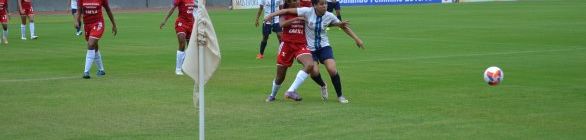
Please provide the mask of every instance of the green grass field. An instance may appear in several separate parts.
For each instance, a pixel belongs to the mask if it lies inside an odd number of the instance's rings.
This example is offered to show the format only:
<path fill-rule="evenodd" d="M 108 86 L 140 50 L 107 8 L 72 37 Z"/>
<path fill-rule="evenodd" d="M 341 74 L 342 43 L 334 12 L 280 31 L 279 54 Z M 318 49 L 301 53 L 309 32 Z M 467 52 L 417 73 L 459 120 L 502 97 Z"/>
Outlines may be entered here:
<path fill-rule="evenodd" d="M 299 103 L 282 100 L 282 93 L 288 88 L 300 66 L 290 69 L 276 103 L 263 102 L 270 90 L 275 71 L 276 38 L 272 35 L 264 61 L 255 59 L 260 39 L 260 29 L 253 26 L 256 10 L 237 10 L 233 11 L 215 10 L 210 12 L 219 38 L 223 59 L 220 67 L 206 88 L 206 138 L 211 139 L 281 139 L 346 139 L 350 140 L 395 139 L 586 139 L 586 50 L 586 2 L 579 0 L 536 1 L 363 7 L 343 7 L 343 17 L 351 21 L 353 30 L 366 42 L 366 51 L 356 48 L 350 38 L 337 29 L 328 32 L 334 49 L 346 96 L 350 99 L 350 104 L 339 104 L 334 99 L 335 94 L 328 77 L 323 77 L 330 86 L 330 102 L 321 102 L 318 85 L 308 79 L 298 92 L 305 98 Z M 165 11 L 144 13 L 115 13 L 119 28 L 118 37 L 111 36 L 109 20 L 106 32 L 100 44 L 107 74 L 105 78 L 95 78 L 95 65 L 92 70 L 92 80 L 81 79 L 86 48 L 84 39 L 73 36 L 72 18 L 67 15 L 39 15 L 36 22 L 39 40 L 20 41 L 18 18 L 13 16 L 10 26 L 10 44 L 0 46 L 0 139 L 12 140 L 29 139 L 198 139 L 198 118 L 192 102 L 193 81 L 188 76 L 174 76 L 176 40 L 171 22 L 162 30 L 157 29 Z M 484 83 L 481 75 L 484 69 L 493 65 L 501 67 L 505 73 L 505 80 L 500 86 L 491 87 Z"/>

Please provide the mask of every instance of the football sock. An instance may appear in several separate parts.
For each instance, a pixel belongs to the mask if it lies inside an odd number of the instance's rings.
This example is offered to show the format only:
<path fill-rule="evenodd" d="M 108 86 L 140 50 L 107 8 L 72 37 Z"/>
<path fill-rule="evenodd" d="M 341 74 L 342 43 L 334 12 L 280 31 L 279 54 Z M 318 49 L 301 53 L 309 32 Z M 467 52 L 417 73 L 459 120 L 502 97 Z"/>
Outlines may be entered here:
<path fill-rule="evenodd" d="M 94 59 L 96 63 L 98 70 L 103 71 L 104 71 L 104 68 L 101 55 L 99 51 L 96 51 L 95 53 L 95 57 Z"/>
<path fill-rule="evenodd" d="M 321 79 L 321 74 L 316 75 L 318 76 L 312 77 L 314 76 L 311 77 L 313 80 L 314 81 L 321 87 L 324 87 L 325 85 L 325 84 L 322 78 Z"/>
<path fill-rule="evenodd" d="M 177 51 L 176 60 L 176 70 L 181 70 L 182 68 L 183 63 L 185 56 L 185 52 L 177 50 L 179 51 Z"/>
<path fill-rule="evenodd" d="M 301 70 L 297 73 L 297 75 L 294 81 L 291 86 L 287 91 L 289 92 L 294 91 L 300 86 L 309 75 L 305 71 Z"/>
<path fill-rule="evenodd" d="M 26 25 L 22 24 L 21 25 L 21 38 L 25 38 L 26 36 L 25 37 L 26 32 L 25 34 L 26 30 Z"/>
<path fill-rule="evenodd" d="M 94 62 L 95 54 L 95 50 L 87 50 L 86 57 L 85 67 L 84 72 L 89 72 L 91 68 L 92 64 L 93 60 Z"/>
<path fill-rule="evenodd" d="M 3 30 L 3 37 L 9 38 L 8 37 L 8 30 Z"/>
<path fill-rule="evenodd" d="M 336 93 L 338 97 L 342 96 L 342 89 L 340 77 L 338 73 L 335 74 L 337 75 L 332 76 L 331 79 L 334 87 L 336 91 Z"/>
<path fill-rule="evenodd" d="M 264 56 L 264 53 L 267 43 L 266 41 L 262 41 L 260 45 L 260 54 L 263 54 Z"/>
<path fill-rule="evenodd" d="M 184 62 L 185 56 L 185 52 L 184 51 L 180 51 L 180 67 L 181 69 Z"/>
<path fill-rule="evenodd" d="M 337 15 L 338 20 L 340 20 L 341 22 L 342 18 L 341 15 Z"/>
<path fill-rule="evenodd" d="M 274 82 L 276 81 L 273 81 L 271 95 L 270 96 L 276 97 L 277 93 L 281 86 L 282 85 L 278 85 Z"/>
<path fill-rule="evenodd" d="M 29 25 L 31 37 L 34 36 L 35 36 L 35 26 L 33 22 L 30 22 Z"/>

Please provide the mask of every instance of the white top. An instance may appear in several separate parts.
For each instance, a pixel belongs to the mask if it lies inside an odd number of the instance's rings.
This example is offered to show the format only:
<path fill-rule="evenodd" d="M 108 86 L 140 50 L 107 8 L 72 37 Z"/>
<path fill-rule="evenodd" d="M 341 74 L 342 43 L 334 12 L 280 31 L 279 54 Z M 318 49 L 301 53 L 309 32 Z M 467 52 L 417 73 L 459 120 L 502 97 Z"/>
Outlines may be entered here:
<path fill-rule="evenodd" d="M 305 17 L 306 21 L 305 31 L 308 48 L 313 51 L 322 47 L 330 46 L 329 42 L 328 37 L 325 30 L 326 27 L 333 23 L 339 23 L 341 22 L 333 13 L 327 12 L 321 17 L 317 16 L 317 15 L 313 7 L 306 7 L 302 8 L 297 8 L 298 17 L 299 16 Z"/>
<path fill-rule="evenodd" d="M 259 5 L 263 6 L 264 17 L 268 16 L 270 14 L 279 10 L 279 6 L 284 4 L 282 0 L 259 0 Z M 275 16 L 272 21 L 274 22 L 272 23 L 279 23 L 279 16 Z M 264 24 L 271 24 L 271 22 L 267 22 Z"/>
<path fill-rule="evenodd" d="M 326 0 L 326 2 L 333 2 L 333 0 Z"/>
<path fill-rule="evenodd" d="M 78 9 L 78 0 L 71 0 L 71 9 Z"/>

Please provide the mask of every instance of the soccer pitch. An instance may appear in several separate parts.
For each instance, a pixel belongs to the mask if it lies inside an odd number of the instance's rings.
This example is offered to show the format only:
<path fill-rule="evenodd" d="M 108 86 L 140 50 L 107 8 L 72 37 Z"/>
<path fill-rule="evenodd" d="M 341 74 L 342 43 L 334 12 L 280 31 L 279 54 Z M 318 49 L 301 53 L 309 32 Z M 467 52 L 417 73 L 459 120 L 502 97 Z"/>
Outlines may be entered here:
<path fill-rule="evenodd" d="M 351 21 L 351 27 L 365 43 L 366 50 L 357 49 L 352 40 L 339 30 L 333 29 L 328 32 L 334 51 L 345 94 L 350 104 L 338 104 L 330 79 L 321 65 L 322 76 L 329 87 L 330 101 L 321 102 L 319 87 L 308 78 L 298 91 L 304 99 L 300 103 L 283 100 L 283 95 L 301 66 L 297 63 L 290 70 L 274 104 L 263 101 L 270 91 L 275 72 L 277 44 L 276 36 L 271 35 L 264 60 L 255 59 L 261 37 L 260 28 L 253 27 L 256 10 L 211 10 L 210 14 L 215 26 L 222 53 L 221 65 L 206 87 L 206 138 L 211 139 L 281 139 L 341 139 L 356 140 L 385 139 L 586 139 L 586 73 L 586 17 L 586 2 L 579 0 L 536 1 L 361 7 L 342 7 L 343 18 Z M 106 19 L 106 29 L 100 45 L 107 74 L 104 78 L 95 78 L 95 66 L 91 70 L 92 80 L 81 79 L 86 50 L 85 40 L 74 35 L 73 23 L 71 15 L 37 15 L 36 21 L 38 40 L 20 41 L 19 17 L 11 16 L 9 45 L 0 45 L 0 139 L 196 139 L 198 135 L 198 118 L 192 102 L 193 81 L 186 76 L 175 76 L 174 71 L 177 42 L 171 20 L 162 31 L 158 27 L 166 11 L 137 13 L 114 12 L 118 27 L 118 36 L 112 37 L 110 22 Z M 482 71 L 492 65 L 501 67 L 506 75 L 502 84 L 494 88 L 482 81 Z"/>

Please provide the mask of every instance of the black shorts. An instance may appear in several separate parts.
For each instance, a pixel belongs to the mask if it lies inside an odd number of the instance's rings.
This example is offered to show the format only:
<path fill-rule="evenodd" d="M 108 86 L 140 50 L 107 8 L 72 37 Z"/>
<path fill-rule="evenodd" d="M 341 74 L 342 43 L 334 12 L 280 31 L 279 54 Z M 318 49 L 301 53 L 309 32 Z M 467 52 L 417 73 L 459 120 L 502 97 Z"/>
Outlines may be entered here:
<path fill-rule="evenodd" d="M 71 9 L 72 16 L 73 14 L 74 16 L 77 12 L 77 9 Z"/>
<path fill-rule="evenodd" d="M 335 1 L 337 2 L 327 2 L 327 11 L 329 12 L 333 12 L 333 10 L 340 10 L 340 5 L 339 1 Z"/>
<path fill-rule="evenodd" d="M 263 36 L 267 36 L 271 34 L 271 33 L 272 32 L 270 31 L 278 33 L 283 31 L 282 30 L 279 24 L 280 23 L 276 23 L 272 24 L 263 24 L 263 28 L 262 30 Z"/>
<path fill-rule="evenodd" d="M 311 52 L 313 59 L 313 60 L 318 62 L 322 64 L 324 64 L 324 61 L 328 59 L 334 59 L 333 49 L 329 46 L 325 46 L 327 47 L 322 47 Z"/>

